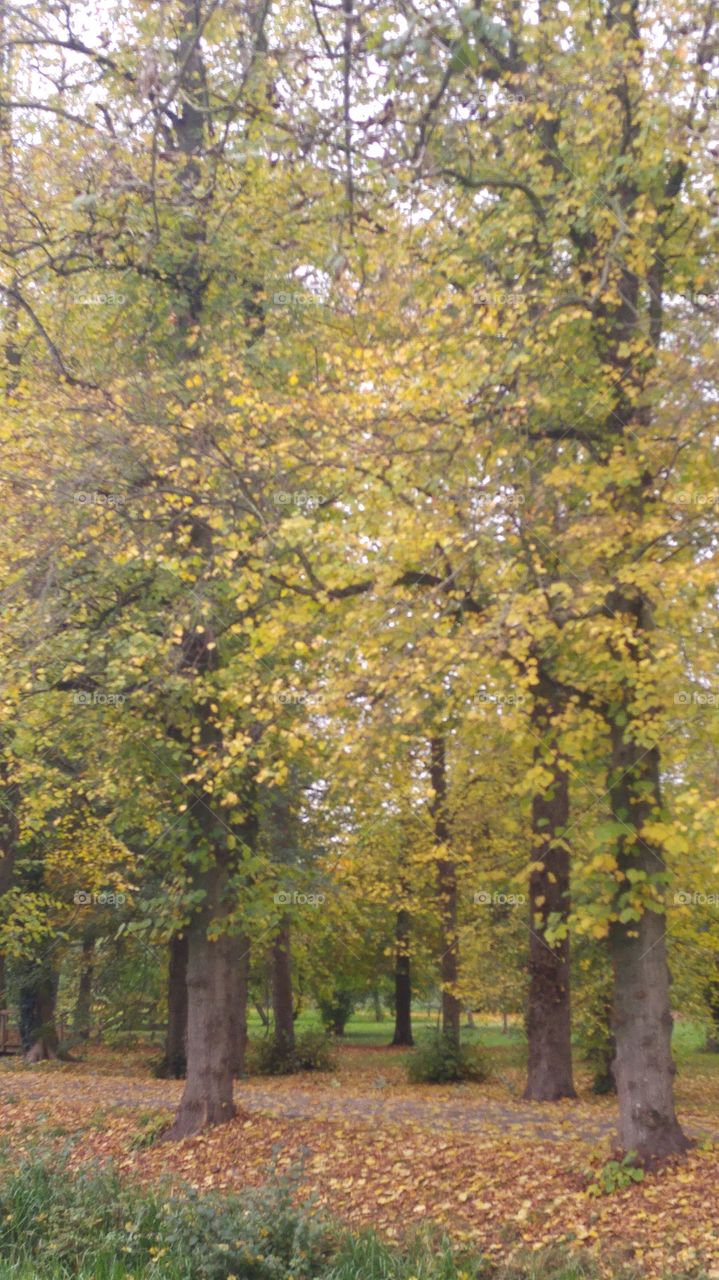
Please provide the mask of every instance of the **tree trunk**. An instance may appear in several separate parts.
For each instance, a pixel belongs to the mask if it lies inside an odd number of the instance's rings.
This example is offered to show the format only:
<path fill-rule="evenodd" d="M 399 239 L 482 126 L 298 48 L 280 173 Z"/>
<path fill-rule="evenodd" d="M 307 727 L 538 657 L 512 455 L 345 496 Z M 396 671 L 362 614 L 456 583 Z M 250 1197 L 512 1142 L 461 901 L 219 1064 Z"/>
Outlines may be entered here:
<path fill-rule="evenodd" d="M 43 958 L 35 962 L 31 962 L 26 968 L 20 991 L 20 1032 L 23 1055 L 26 1062 L 31 1063 L 57 1058 L 59 1045 L 55 1021 L 55 1003 L 57 988 L 57 978 L 48 960 Z"/>
<path fill-rule="evenodd" d="M 270 1025 L 270 1018 L 266 1010 L 258 1000 L 253 1000 L 254 1007 L 260 1018 L 263 1027 L 266 1031 Z"/>
<path fill-rule="evenodd" d="M 274 1037 L 277 1048 L 282 1054 L 291 1057 L 295 1048 L 291 961 L 290 930 L 290 916 L 283 915 L 278 932 L 272 943 L 271 951 L 272 997 L 274 1020 Z"/>
<path fill-rule="evenodd" d="M 78 992 L 73 1021 L 75 1034 L 82 1040 L 88 1040 L 90 1035 L 94 969 L 95 935 L 88 935 L 83 939 L 82 946 Z"/>
<path fill-rule="evenodd" d="M 395 1025 L 392 1046 L 410 1046 L 414 1045 L 411 1020 L 411 964 L 409 947 L 410 927 L 410 915 L 406 908 L 400 908 L 397 913 L 395 931 Z"/>
<path fill-rule="evenodd" d="M 456 865 L 449 855 L 449 825 L 447 815 L 446 755 L 444 738 L 439 735 L 431 739 L 430 777 L 433 793 L 432 812 L 435 842 L 438 849 L 437 870 L 437 883 L 440 920 L 440 973 L 442 993 L 442 1035 L 455 1046 L 460 1046 L 461 1005 L 455 993 L 458 975 L 457 912 L 457 888 Z"/>
<path fill-rule="evenodd" d="M 354 1005 L 354 1000 L 351 992 L 337 987 L 330 996 L 320 1000 L 320 1006 L 324 1027 L 337 1037 L 344 1037 L 346 1025 L 353 1011 Z"/>
<path fill-rule="evenodd" d="M 230 935 L 221 940 L 230 974 L 230 991 L 227 1010 L 228 1034 L 233 1077 L 238 1077 L 244 1073 L 247 1041 L 247 984 L 249 973 L 249 949 L 247 939 L 241 935 Z"/>
<path fill-rule="evenodd" d="M 187 971 L 188 963 L 188 940 L 186 934 L 176 934 L 171 937 L 169 945 L 169 956 L 167 998 L 168 1016 L 164 1058 L 162 1063 L 161 1074 L 177 1079 L 185 1077 L 187 1066 L 187 1029 L 188 1007 Z"/>
<path fill-rule="evenodd" d="M 343 1006 L 335 1009 L 335 1011 L 330 1026 L 331 1033 L 337 1037 L 342 1039 L 345 1035 L 347 1022 L 351 1013 Z"/>
<path fill-rule="evenodd" d="M 570 1007 L 569 937 L 550 944 L 546 936 L 549 917 L 567 920 L 569 909 L 569 853 L 561 844 L 562 833 L 567 828 L 569 813 L 568 773 L 563 769 L 557 744 L 555 721 L 561 710 L 551 698 L 552 688 L 546 678 L 535 695 L 532 718 L 536 739 L 534 761 L 551 772 L 552 778 L 545 790 L 533 796 L 532 813 L 533 844 L 532 862 L 539 865 L 531 872 L 529 886 L 530 929 L 528 1005 L 527 1009 L 528 1075 L 523 1098 L 536 1101 L 553 1101 L 565 1097 L 575 1097 L 572 1070 Z"/>
<path fill-rule="evenodd" d="M 713 1025 L 707 1032 L 705 1048 L 705 1052 L 715 1053 L 719 1052 L 719 955 L 715 955 L 714 961 L 715 969 L 715 975 L 707 990 L 707 1002 L 711 1016 Z M 2 997 L 0 993 L 0 1008 L 2 1006 Z M 0 983 L 0 992 L 2 988 Z"/>
<path fill-rule="evenodd" d="M 247 1016 L 249 996 L 250 962 L 250 939 L 245 935 L 240 935 L 236 941 L 233 961 L 236 978 L 236 987 L 235 1006 L 237 1013 L 235 1035 L 235 1050 L 234 1073 L 237 1076 L 243 1075 L 245 1071 L 248 1037 L 248 1025 Z"/>
<path fill-rule="evenodd" d="M 602 1048 L 601 1054 L 597 1056 L 595 1073 L 592 1084 L 592 1091 L 599 1095 L 617 1092 L 613 1072 L 613 1062 L 616 1055 L 616 1041 L 613 1030 L 609 1030 Z M 612 1008 L 611 1001 L 604 1001 L 601 1009 L 602 1019 L 608 1029 L 612 1027 Z"/>
<path fill-rule="evenodd" d="M 10 771 L 6 760 L 0 760 L 0 897 L 7 893 L 12 885 L 19 831 L 17 817 L 17 810 L 20 800 L 20 793 L 17 784 L 10 782 Z M 0 953 L 0 1011 L 6 1008 L 6 970 L 4 954 Z"/>
<path fill-rule="evenodd" d="M 672 1021 L 669 996 L 670 980 L 665 944 L 666 924 L 665 915 L 645 908 L 639 919 L 617 920 L 611 924 L 609 938 L 614 974 L 614 1031 L 617 1047 L 612 1069 L 618 1095 L 620 1140 L 624 1151 L 634 1151 L 644 1163 L 686 1151 L 690 1144 L 676 1118 L 673 1093 L 674 1065 L 671 1052 Z M 659 748 L 654 746 L 648 750 L 629 736 L 626 711 L 623 724 L 611 723 L 612 750 L 610 796 L 614 817 L 628 832 L 618 840 L 617 865 L 624 878 L 617 889 L 617 913 L 623 911 L 622 895 L 632 893 L 632 872 L 643 873 L 643 878 L 655 877 L 666 869 L 662 855 L 639 835 L 652 816 L 661 812 Z"/>
<path fill-rule="evenodd" d="M 211 923 L 216 929 L 226 878 L 223 867 L 216 862 L 199 878 L 207 896 L 203 907 L 196 912 L 187 929 L 187 1073 L 185 1086 L 176 1117 L 167 1138 L 178 1139 L 195 1134 L 207 1127 L 225 1122 L 234 1116 L 233 1076 L 237 1063 L 237 1017 L 231 1014 L 237 994 L 235 941 L 225 935 L 212 940 L 208 935 Z"/>

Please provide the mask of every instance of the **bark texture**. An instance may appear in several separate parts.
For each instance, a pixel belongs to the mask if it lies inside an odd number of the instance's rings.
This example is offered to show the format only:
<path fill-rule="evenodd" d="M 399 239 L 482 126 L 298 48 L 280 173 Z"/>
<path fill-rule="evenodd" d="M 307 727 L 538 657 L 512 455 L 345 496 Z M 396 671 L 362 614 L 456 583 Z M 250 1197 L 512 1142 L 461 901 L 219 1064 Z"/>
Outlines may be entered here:
<path fill-rule="evenodd" d="M 410 915 L 406 908 L 401 908 L 397 913 L 395 931 L 395 1020 L 394 1035 L 391 1043 L 396 1046 L 412 1046 L 414 1042 L 412 1032 L 411 1009 L 411 964 L 409 947 L 410 943 Z"/>
<path fill-rule="evenodd" d="M 21 983 L 20 996 L 20 1033 L 23 1054 L 26 1062 L 33 1063 L 58 1057 L 59 1042 L 55 1021 L 55 1005 L 57 986 L 57 978 L 47 958 L 41 958 L 36 962 L 28 965 Z"/>
<path fill-rule="evenodd" d="M 186 1075 L 187 1061 L 187 1027 L 188 1005 L 187 972 L 189 947 L 186 934 L 174 934 L 169 943 L 168 985 L 167 992 L 168 1020 L 162 1073 L 173 1078 L 182 1078 Z"/>
<path fill-rule="evenodd" d="M 561 845 L 561 836 L 568 824 L 569 810 L 568 774 L 563 768 L 556 738 L 555 720 L 562 710 L 552 697 L 551 683 L 545 679 L 536 693 L 532 713 L 536 742 L 534 751 L 535 761 L 551 772 L 551 780 L 542 792 L 534 795 L 532 806 L 533 847 L 532 860 L 536 867 L 530 875 L 529 890 L 530 927 L 528 1005 L 527 1009 L 528 1073 L 524 1096 L 527 1100 L 550 1101 L 575 1096 L 572 1067 L 570 1001 L 569 938 L 551 944 L 546 937 L 549 917 L 568 918 L 570 862 L 568 850 Z"/>
<path fill-rule="evenodd" d="M 441 1027 L 443 1036 L 457 1047 L 460 1042 L 461 1004 L 455 993 L 458 975 L 457 904 L 457 884 L 456 865 L 449 853 L 450 832 L 447 811 L 447 779 L 445 741 L 440 734 L 430 740 L 430 777 L 433 793 L 432 812 L 435 842 L 439 852 L 437 863 L 437 888 L 440 919 L 440 975 L 442 994 Z"/>
<path fill-rule="evenodd" d="M 640 1160 L 648 1162 L 686 1151 L 690 1144 L 676 1118 L 673 1093 L 674 1065 L 671 1052 L 672 1019 L 670 1008 L 670 979 L 665 944 L 666 920 L 661 913 L 645 909 L 639 920 L 615 921 L 610 928 L 610 945 L 614 974 L 614 1029 L 616 1052 L 612 1068 L 619 1101 L 621 1145 L 625 1151 L 636 1151 Z M 625 726 L 614 724 L 612 731 L 612 777 L 610 793 L 614 817 L 627 828 L 627 836 L 642 828 L 651 815 L 661 810 L 659 748 L 647 750 L 628 738 Z M 640 838 L 619 840 L 619 868 L 625 879 L 618 892 L 631 889 L 630 872 L 637 871 L 653 877 L 665 869 L 661 852 Z"/>
<path fill-rule="evenodd" d="M 248 1040 L 248 1027 L 247 1018 L 249 995 L 250 957 L 250 939 L 245 935 L 240 935 L 236 941 L 233 962 L 236 988 L 234 1002 L 236 1012 L 234 1073 L 238 1076 L 244 1075 Z"/>
<path fill-rule="evenodd" d="M 208 936 L 212 926 L 217 927 L 226 886 L 226 871 L 218 859 L 200 878 L 206 895 L 203 906 L 193 917 L 187 930 L 188 953 L 187 962 L 187 1071 L 185 1087 L 174 1123 L 168 1134 L 169 1139 L 179 1139 L 199 1132 L 207 1127 L 225 1122 L 235 1115 L 233 1096 L 233 1078 L 237 1064 L 236 949 L 225 935 L 215 939 Z"/>
<path fill-rule="evenodd" d="M 9 768 L 4 760 L 0 764 L 0 897 L 9 891 L 12 884 L 15 864 L 18 834 L 17 807 L 20 800 L 19 787 L 10 781 Z M 5 974 L 6 970 L 4 954 L 0 953 L 0 1010 L 4 1010 L 6 1006 Z"/>
<path fill-rule="evenodd" d="M 95 937 L 91 933 L 83 938 L 80 962 L 80 970 L 78 992 L 73 1021 L 75 1034 L 82 1040 L 88 1040 L 91 1026 L 92 1003 L 94 971 Z"/>
<path fill-rule="evenodd" d="M 278 1050 L 284 1055 L 290 1056 L 294 1053 L 295 1040 L 292 982 L 290 917 L 284 915 L 271 947 L 272 997 L 274 1020 L 274 1037 Z"/>

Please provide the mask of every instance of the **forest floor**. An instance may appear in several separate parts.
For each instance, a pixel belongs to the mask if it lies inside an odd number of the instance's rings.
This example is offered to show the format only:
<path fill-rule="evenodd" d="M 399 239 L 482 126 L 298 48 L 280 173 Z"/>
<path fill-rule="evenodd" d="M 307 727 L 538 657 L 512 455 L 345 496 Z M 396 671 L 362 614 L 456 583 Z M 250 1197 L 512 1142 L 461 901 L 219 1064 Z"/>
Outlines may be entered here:
<path fill-rule="evenodd" d="M 72 1163 L 112 1157 L 123 1174 L 145 1180 L 176 1176 L 197 1189 L 237 1190 L 264 1181 L 271 1165 L 280 1171 L 302 1163 L 302 1186 L 335 1217 L 357 1228 L 372 1226 L 395 1241 L 417 1225 L 436 1224 L 459 1243 L 471 1243 L 499 1260 L 519 1251 L 559 1243 L 594 1254 L 608 1277 L 621 1262 L 633 1262 L 646 1280 L 667 1274 L 719 1277 L 719 1064 L 711 1055 L 697 1055 L 679 1072 L 677 1090 L 681 1121 L 698 1143 L 685 1160 L 662 1167 L 628 1189 L 597 1197 L 586 1192 L 597 1170 L 612 1155 L 615 1099 L 594 1097 L 580 1074 L 578 1100 L 543 1105 L 521 1102 L 522 1067 L 498 1048 L 487 1051 L 496 1068 L 489 1083 L 443 1087 L 408 1085 L 401 1050 L 355 1046 L 342 1049 L 336 1074 L 254 1079 L 236 1085 L 237 1116 L 231 1123 L 183 1143 L 142 1145 L 180 1099 L 182 1083 L 153 1079 L 147 1053 L 90 1048 L 82 1062 L 24 1065 L 15 1059 L 0 1060 L 0 1131 L 14 1158 L 31 1149 L 72 1146 Z"/>

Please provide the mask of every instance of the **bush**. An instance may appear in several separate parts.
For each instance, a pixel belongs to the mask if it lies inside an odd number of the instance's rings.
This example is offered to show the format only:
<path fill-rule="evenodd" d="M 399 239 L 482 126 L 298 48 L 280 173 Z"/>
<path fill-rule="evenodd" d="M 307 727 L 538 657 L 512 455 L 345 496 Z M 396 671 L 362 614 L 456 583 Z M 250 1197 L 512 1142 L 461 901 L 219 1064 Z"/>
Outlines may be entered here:
<path fill-rule="evenodd" d="M 233 1273 L 240 1280 L 308 1280 L 322 1272 L 328 1253 L 329 1233 L 308 1203 L 295 1206 L 298 1174 L 273 1180 L 262 1189 L 244 1191 L 242 1196 L 148 1191 L 122 1184 L 110 1167 L 94 1167 L 83 1173 L 71 1173 L 61 1157 L 26 1161 L 0 1185 L 0 1264 L 33 1268 L 33 1275 L 76 1275 L 86 1270 L 91 1275 L 132 1275 L 154 1280 L 224 1280 Z"/>
<path fill-rule="evenodd" d="M 294 1050 L 288 1051 L 286 1046 L 277 1042 L 273 1036 L 252 1044 L 248 1060 L 250 1072 L 262 1075 L 277 1075 L 290 1074 L 301 1071 L 333 1071 L 336 1067 L 336 1056 L 331 1038 L 321 1030 L 307 1030 L 296 1037 Z"/>
<path fill-rule="evenodd" d="M 481 1082 L 488 1077 L 489 1071 L 482 1052 L 478 1046 L 456 1046 L 447 1036 L 439 1035 L 420 1043 L 407 1059 L 407 1068 L 409 1080 L 414 1083 L 433 1083 L 442 1084 L 466 1081 Z"/>
<path fill-rule="evenodd" d="M 342 1037 L 345 1032 L 346 1024 L 355 1008 L 356 1002 L 355 994 L 351 990 L 337 989 L 331 995 L 320 998 L 318 1003 L 323 1025 L 328 1033 Z"/>
<path fill-rule="evenodd" d="M 297 1063 L 297 1070 L 326 1072 L 335 1070 L 337 1066 L 337 1057 L 334 1042 L 324 1031 L 318 1029 L 305 1031 L 297 1037 L 296 1042 L 295 1055 Z"/>

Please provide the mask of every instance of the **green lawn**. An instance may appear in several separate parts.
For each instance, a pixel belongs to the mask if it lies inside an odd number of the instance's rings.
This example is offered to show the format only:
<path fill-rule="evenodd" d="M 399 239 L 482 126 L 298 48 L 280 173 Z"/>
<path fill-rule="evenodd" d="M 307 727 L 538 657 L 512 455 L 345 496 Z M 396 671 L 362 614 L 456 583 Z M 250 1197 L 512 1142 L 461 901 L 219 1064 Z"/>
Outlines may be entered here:
<path fill-rule="evenodd" d="M 389 1015 L 382 1021 L 376 1020 L 373 1011 L 357 1010 L 348 1022 L 344 1042 L 349 1045 L 356 1044 L 386 1046 L 390 1044 L 393 1033 L 393 1019 Z M 502 1047 L 514 1044 L 524 1044 L 526 1040 L 523 1027 L 518 1023 L 509 1027 L 507 1033 L 503 1032 L 501 1022 L 493 1020 L 481 1021 L 475 1018 L 475 1028 L 463 1026 L 462 1034 L 467 1043 L 480 1042 L 488 1047 Z M 413 1029 L 416 1038 L 424 1033 L 429 1034 L 437 1029 L 437 1012 L 428 1015 L 423 1010 L 413 1013 Z M 315 1009 L 299 1014 L 295 1025 L 298 1031 L 318 1028 L 322 1025 L 319 1014 Z M 263 1036 L 262 1020 L 253 1009 L 248 1016 L 248 1031 L 253 1038 Z"/>

